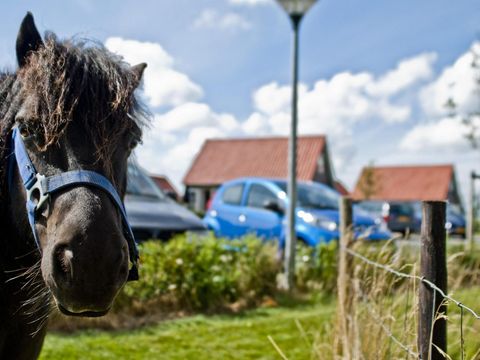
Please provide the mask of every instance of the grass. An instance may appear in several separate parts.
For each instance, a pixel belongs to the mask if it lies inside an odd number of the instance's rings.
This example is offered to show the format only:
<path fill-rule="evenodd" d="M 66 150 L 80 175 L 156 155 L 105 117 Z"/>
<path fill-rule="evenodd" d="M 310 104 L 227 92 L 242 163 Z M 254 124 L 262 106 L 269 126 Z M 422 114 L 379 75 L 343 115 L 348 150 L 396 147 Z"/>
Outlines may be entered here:
<path fill-rule="evenodd" d="M 137 330 L 108 332 L 99 330 L 81 331 L 71 334 L 52 333 L 48 336 L 40 359 L 241 359 L 281 359 L 268 337 L 272 338 L 288 359 L 334 359 L 332 345 L 339 336 L 333 321 L 335 310 L 335 298 L 319 303 L 287 303 L 285 298 L 277 308 L 262 308 L 235 315 L 198 316 L 164 322 Z M 405 359 L 405 352 L 387 334 L 381 323 L 391 330 L 400 341 L 416 352 L 417 312 L 417 300 L 418 282 L 407 280 L 401 281 L 387 273 L 371 267 L 357 266 L 355 274 L 355 292 L 358 296 L 355 307 L 352 343 L 364 359 Z M 478 299 L 480 292 L 480 282 L 478 256 L 450 256 L 448 265 L 450 278 L 449 287 L 454 297 L 478 311 Z M 480 321 L 465 313 L 464 321 L 465 349 L 466 359 L 480 359 Z M 460 311 L 455 305 L 450 304 L 448 311 L 448 350 L 452 359 L 461 359 L 460 328 Z M 370 250 L 368 257 L 387 264 L 391 261 L 391 248 Z M 413 260 L 409 262 L 410 257 L 404 254 L 401 262 L 394 265 L 403 271 L 416 270 L 407 264 L 415 264 L 416 254 L 413 250 Z"/>
<path fill-rule="evenodd" d="M 330 323 L 334 312 L 334 302 L 326 304 L 306 305 L 251 310 L 240 315 L 220 315 L 207 317 L 203 315 L 161 323 L 157 325 L 136 330 L 116 332 L 95 331 L 91 330 L 70 334 L 48 334 L 40 359 L 196 359 L 274 359 L 280 357 L 270 342 L 268 336 L 272 338 L 289 359 L 309 359 L 313 350 L 313 335 Z"/>
<path fill-rule="evenodd" d="M 331 340 L 334 335 L 333 318 L 335 311 L 335 300 L 330 300 L 323 303 L 311 304 L 289 304 L 276 308 L 266 308 L 253 310 L 237 315 L 219 315 L 211 316 L 199 315 L 187 318 L 162 322 L 157 325 L 129 331 L 102 331 L 96 330 L 82 331 L 71 334 L 50 333 L 47 337 L 40 359 L 199 359 L 277 359 L 281 358 L 268 339 L 268 335 L 272 338 L 288 359 L 331 359 Z M 465 313 L 464 323 L 466 359 L 480 359 L 478 337 L 480 330 L 480 321 Z M 449 343 L 449 353 L 453 359 L 460 359 L 460 318 L 458 309 L 454 305 L 449 307 L 448 337 Z M 473 287 L 454 292 L 454 297 L 478 310 L 477 302 L 480 287 Z M 378 339 L 388 345 L 390 355 L 379 358 L 404 358 L 405 354 L 385 335 L 377 332 Z M 397 324 L 400 328 L 387 323 L 398 338 L 403 339 L 402 324 Z M 398 322 L 402 322 L 403 314 L 392 314 Z M 406 345 L 414 345 L 416 337 L 411 337 L 412 342 Z M 367 316 L 361 322 L 370 322 Z M 413 306 L 410 311 L 416 311 Z"/>

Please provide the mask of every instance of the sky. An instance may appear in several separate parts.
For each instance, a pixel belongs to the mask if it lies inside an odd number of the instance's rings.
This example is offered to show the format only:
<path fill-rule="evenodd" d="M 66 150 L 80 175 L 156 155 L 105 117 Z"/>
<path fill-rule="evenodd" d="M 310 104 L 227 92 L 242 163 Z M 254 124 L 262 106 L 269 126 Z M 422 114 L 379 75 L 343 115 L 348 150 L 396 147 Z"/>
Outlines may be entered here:
<path fill-rule="evenodd" d="M 466 129 L 459 118 L 480 106 L 480 95 L 475 90 L 472 50 L 480 53 L 480 4 L 478 0 L 449 1 L 445 0 L 400 1 L 319 0 L 302 21 L 300 37 L 299 134 L 327 134 L 335 175 L 352 190 L 362 168 L 367 165 L 454 164 L 462 194 L 467 195 L 470 170 L 480 171 L 480 149 L 472 149 L 465 137 Z M 167 175 L 182 190 L 181 181 L 205 139 L 288 135 L 290 123 L 291 63 L 291 27 L 287 16 L 273 0 L 104 0 L 100 1 L 86 0 L 1 0 L 0 5 L 0 67 L 14 71 L 16 67 L 14 46 L 19 24 L 28 10 L 32 12 L 40 32 L 53 31 L 61 38 L 72 37 L 94 39 L 132 64 L 148 62 L 139 94 L 152 113 L 152 125 L 145 133 L 143 145 L 135 152 L 138 162 L 151 173 Z M 458 118 L 450 117 L 444 105 L 450 97 L 458 104 Z"/>

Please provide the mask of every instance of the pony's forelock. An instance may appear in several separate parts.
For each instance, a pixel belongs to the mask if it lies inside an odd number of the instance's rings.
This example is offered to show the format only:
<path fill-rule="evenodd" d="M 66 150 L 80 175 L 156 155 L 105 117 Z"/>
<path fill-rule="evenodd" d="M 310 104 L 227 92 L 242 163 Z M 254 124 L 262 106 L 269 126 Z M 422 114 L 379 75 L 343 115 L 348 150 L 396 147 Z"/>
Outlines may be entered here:
<path fill-rule="evenodd" d="M 21 96 L 36 95 L 35 115 L 36 127 L 42 137 L 44 149 L 56 143 L 71 121 L 81 121 L 95 145 L 98 159 L 107 164 L 111 162 L 108 158 L 122 134 L 146 123 L 147 113 L 136 99 L 134 92 L 138 85 L 138 79 L 130 66 L 100 44 L 90 41 L 65 40 L 60 42 L 53 34 L 48 34 L 43 47 L 29 57 L 27 64 L 19 70 L 18 77 L 22 84 Z"/>

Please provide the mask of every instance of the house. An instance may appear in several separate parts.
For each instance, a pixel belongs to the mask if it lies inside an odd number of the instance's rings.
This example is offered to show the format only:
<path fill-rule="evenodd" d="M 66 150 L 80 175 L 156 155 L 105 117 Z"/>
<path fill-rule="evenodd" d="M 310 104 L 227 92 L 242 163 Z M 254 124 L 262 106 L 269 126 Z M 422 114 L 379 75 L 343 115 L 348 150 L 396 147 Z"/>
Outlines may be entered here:
<path fill-rule="evenodd" d="M 335 180 L 334 183 L 334 187 L 335 189 L 340 195 L 345 196 L 349 196 L 350 194 L 350 193 L 346 187 L 341 181 L 337 180 Z"/>
<path fill-rule="evenodd" d="M 178 201 L 181 198 L 175 188 L 171 182 L 168 178 L 168 177 L 161 175 L 151 175 L 152 180 L 153 180 L 160 189 L 168 196 Z"/>
<path fill-rule="evenodd" d="M 452 204 L 462 207 L 453 165 L 449 164 L 445 165 L 398 166 L 370 166 L 363 168 L 352 195 L 353 199 L 360 200 L 396 201 L 407 202 L 430 200 L 447 200 Z"/>
<path fill-rule="evenodd" d="M 288 178 L 288 137 L 269 137 L 267 138 L 218 139 L 206 140 L 184 178 L 183 182 L 186 187 L 186 197 L 190 207 L 197 211 L 203 211 L 217 188 L 224 182 L 235 178 L 250 176 L 277 178 Z M 320 135 L 316 136 L 299 136 L 297 142 L 297 179 L 305 181 L 315 181 L 323 183 L 333 188 L 335 186 L 333 169 L 329 155 L 326 137 Z"/>

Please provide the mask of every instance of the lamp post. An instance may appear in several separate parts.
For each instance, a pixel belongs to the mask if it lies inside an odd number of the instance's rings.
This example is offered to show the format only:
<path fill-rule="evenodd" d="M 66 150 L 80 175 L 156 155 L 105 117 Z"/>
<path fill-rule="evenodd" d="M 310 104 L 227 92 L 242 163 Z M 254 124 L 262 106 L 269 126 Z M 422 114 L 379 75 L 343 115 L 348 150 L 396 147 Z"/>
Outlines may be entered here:
<path fill-rule="evenodd" d="M 480 175 L 472 171 L 470 175 L 470 205 L 468 213 L 467 232 L 466 237 L 469 241 L 470 251 L 474 252 L 473 251 L 475 247 L 474 231 L 475 225 L 475 203 L 476 199 L 475 188 L 475 180 L 480 180 Z"/>
<path fill-rule="evenodd" d="M 291 129 L 289 139 L 288 164 L 288 186 L 287 191 L 289 199 L 289 207 L 287 213 L 287 228 L 285 250 L 285 265 L 286 285 L 288 290 L 292 290 L 294 283 L 296 238 L 295 225 L 296 216 L 295 212 L 297 195 L 296 174 L 297 149 L 298 97 L 298 35 L 301 21 L 303 17 L 310 8 L 318 0 L 276 0 L 287 13 L 290 18 L 293 30 L 293 49 L 292 88 Z"/>

